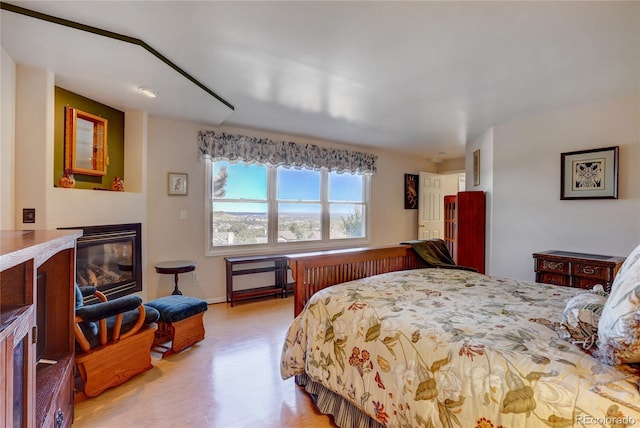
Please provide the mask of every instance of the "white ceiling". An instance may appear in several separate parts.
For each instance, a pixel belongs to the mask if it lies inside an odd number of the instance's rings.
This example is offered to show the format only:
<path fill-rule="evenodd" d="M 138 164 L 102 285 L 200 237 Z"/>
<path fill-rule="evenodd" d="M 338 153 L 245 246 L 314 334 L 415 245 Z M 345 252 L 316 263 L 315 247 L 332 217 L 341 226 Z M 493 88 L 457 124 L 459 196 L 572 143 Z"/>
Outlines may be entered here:
<path fill-rule="evenodd" d="M 495 125 L 576 105 L 635 95 L 640 97 L 640 2 L 350 2 L 76 1 L 14 2 L 10 4 L 140 39 L 235 107 L 233 111 L 139 46 L 2 10 L 1 45 L 16 62 L 53 70 L 56 85 L 122 110 L 147 110 L 153 115 L 215 126 L 221 123 L 357 145 L 393 149 L 425 158 L 451 158 L 463 155 L 465 143 Z M 149 85 L 160 94 L 153 100 L 142 97 L 135 88 Z"/>

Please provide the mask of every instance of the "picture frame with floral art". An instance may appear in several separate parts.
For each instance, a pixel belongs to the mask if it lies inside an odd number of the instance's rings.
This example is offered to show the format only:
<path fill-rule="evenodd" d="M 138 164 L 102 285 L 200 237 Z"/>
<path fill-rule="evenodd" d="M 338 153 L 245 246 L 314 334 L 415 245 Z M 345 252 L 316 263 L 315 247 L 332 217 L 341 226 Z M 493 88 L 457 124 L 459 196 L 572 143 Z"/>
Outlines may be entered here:
<path fill-rule="evenodd" d="M 188 174 L 186 173 L 168 172 L 168 195 L 173 196 L 184 196 L 188 195 Z"/>
<path fill-rule="evenodd" d="M 480 149 L 478 149 L 473 152 L 473 185 L 475 186 L 479 186 L 480 184 Z"/>
<path fill-rule="evenodd" d="M 561 200 L 598 199 L 618 199 L 618 168 L 619 146 L 618 146 L 561 153 Z"/>
<path fill-rule="evenodd" d="M 404 174 L 404 209 L 418 209 L 418 195 L 419 175 L 413 174 Z"/>

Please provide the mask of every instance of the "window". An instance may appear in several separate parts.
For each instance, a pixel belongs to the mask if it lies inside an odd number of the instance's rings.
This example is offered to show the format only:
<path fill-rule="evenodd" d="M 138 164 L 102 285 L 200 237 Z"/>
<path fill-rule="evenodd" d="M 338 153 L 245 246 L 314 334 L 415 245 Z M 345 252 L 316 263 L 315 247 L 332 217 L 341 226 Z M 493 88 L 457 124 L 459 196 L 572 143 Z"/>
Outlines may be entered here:
<path fill-rule="evenodd" d="M 231 246 L 241 249 L 262 247 L 275 248 L 307 248 L 311 247 L 326 248 L 349 244 L 359 245 L 368 242 L 367 224 L 369 176 L 352 174 L 259 165 L 249 165 L 224 161 L 208 162 L 208 176 L 210 203 L 208 223 L 209 227 L 209 250 L 213 252 L 222 248 L 228 253 Z"/>

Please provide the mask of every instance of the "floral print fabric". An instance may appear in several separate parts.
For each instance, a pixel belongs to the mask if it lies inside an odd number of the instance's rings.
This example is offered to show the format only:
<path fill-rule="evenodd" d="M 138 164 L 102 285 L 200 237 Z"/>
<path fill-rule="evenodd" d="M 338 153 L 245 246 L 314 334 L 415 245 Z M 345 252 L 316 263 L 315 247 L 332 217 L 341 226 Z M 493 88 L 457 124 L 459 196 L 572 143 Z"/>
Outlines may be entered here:
<path fill-rule="evenodd" d="M 357 173 L 364 175 L 375 175 L 377 155 L 341 149 L 321 147 L 316 145 L 271 140 L 266 138 L 260 138 L 209 131 L 200 131 L 198 137 L 199 150 L 200 156 L 214 160 L 224 160 L 232 162 L 256 163 L 266 165 L 281 166 L 319 170 L 323 169 L 328 171 Z"/>
<path fill-rule="evenodd" d="M 561 339 L 555 331 L 567 301 L 581 290 L 492 277 L 468 271 L 445 269 L 420 269 L 380 275 L 327 288 L 315 294 L 289 328 L 282 351 L 281 374 L 284 379 L 304 372 L 314 381 L 343 396 L 375 420 L 389 427 L 419 426 L 430 427 L 502 427 L 578 426 L 588 418 L 604 418 L 611 414 L 640 421 L 640 409 L 635 411 L 620 403 L 640 403 L 640 393 L 633 383 L 637 378 L 603 364 L 574 345 Z M 608 400 L 593 390 L 598 385 L 606 385 Z"/>
<path fill-rule="evenodd" d="M 601 314 L 606 301 L 606 295 L 602 285 L 597 285 L 591 290 L 581 292 L 569 299 L 562 315 L 560 335 L 567 340 L 580 345 L 586 350 L 590 350 L 596 343 L 598 338 L 598 326 Z"/>

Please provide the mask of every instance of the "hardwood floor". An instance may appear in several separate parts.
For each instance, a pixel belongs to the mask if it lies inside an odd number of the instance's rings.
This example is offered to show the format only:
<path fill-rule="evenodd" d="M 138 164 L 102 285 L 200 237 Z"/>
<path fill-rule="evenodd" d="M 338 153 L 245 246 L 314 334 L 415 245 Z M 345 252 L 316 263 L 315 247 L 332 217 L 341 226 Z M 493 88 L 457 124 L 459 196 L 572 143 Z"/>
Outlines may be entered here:
<path fill-rule="evenodd" d="M 293 297 L 285 299 L 271 299 L 238 303 L 232 308 L 225 304 L 210 305 L 204 317 L 206 336 L 203 341 L 182 352 L 161 360 L 153 353 L 154 368 L 95 398 L 76 404 L 74 428 L 125 427 L 187 427 L 191 428 L 210 427 L 232 428 L 253 427 L 336 427 L 331 416 L 322 415 L 317 411 L 308 395 L 290 379 L 283 381 L 280 376 L 279 365 L 281 349 L 286 331 L 293 317 Z"/>

